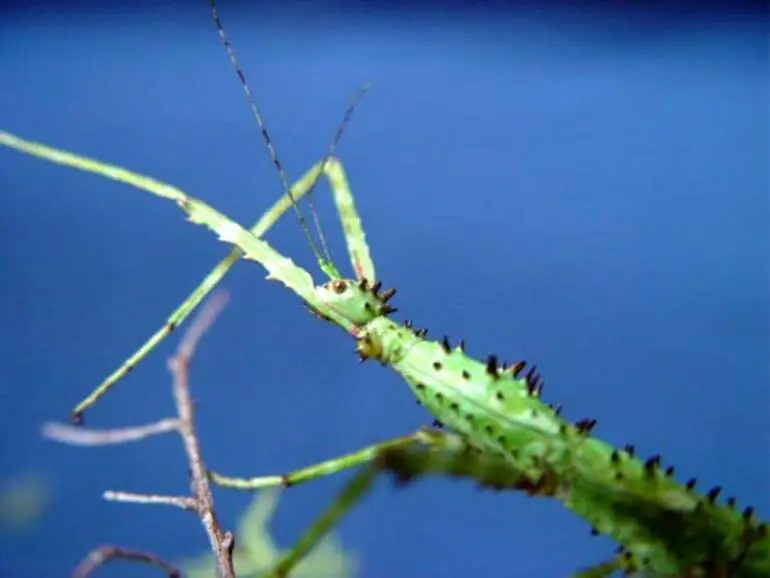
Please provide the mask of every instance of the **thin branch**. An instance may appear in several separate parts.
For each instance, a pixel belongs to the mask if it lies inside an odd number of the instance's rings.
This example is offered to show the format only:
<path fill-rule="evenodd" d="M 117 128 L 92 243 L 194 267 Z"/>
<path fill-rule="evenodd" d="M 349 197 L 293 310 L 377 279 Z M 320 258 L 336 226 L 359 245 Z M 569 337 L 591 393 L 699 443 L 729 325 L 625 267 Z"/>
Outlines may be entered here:
<path fill-rule="evenodd" d="M 193 320 L 191 324 L 183 336 L 179 346 L 174 356 L 169 361 L 169 365 L 173 364 L 176 360 L 180 360 L 187 365 L 191 362 L 198 344 L 203 336 L 211 327 L 228 302 L 229 298 L 228 293 L 221 291 L 216 293 L 206 302 L 201 310 Z M 175 373 L 174 367 L 170 367 L 171 373 Z"/>
<path fill-rule="evenodd" d="M 72 445 L 87 446 L 95 446 L 128 443 L 142 440 L 152 436 L 179 430 L 179 418 L 165 418 L 158 421 L 145 425 L 102 430 L 87 429 L 79 426 L 55 422 L 45 422 L 41 428 L 41 434 L 51 440 Z"/>
<path fill-rule="evenodd" d="M 205 304 L 184 335 L 174 356 L 168 360 L 168 366 L 173 376 L 173 394 L 178 414 L 178 418 L 166 418 L 154 423 L 135 427 L 104 430 L 88 430 L 57 423 L 46 423 L 42 428 L 42 435 L 53 440 L 74 445 L 88 446 L 114 444 L 138 441 L 154 435 L 176 430 L 181 436 L 189 464 L 192 496 L 175 496 L 133 493 L 118 491 L 105 491 L 104 498 L 108 500 L 133 503 L 169 505 L 196 512 L 206 531 L 217 562 L 217 573 L 220 578 L 235 578 L 232 556 L 234 544 L 233 534 L 222 530 L 217 520 L 207 470 L 203 461 L 194 421 L 194 404 L 189 391 L 189 369 L 199 341 L 215 320 L 228 300 L 227 293 L 221 292 L 216 294 Z M 74 573 L 74 578 L 85 578 L 98 567 L 113 559 L 127 559 L 149 563 L 161 568 L 172 578 L 181 576 L 180 572 L 152 553 L 130 550 L 115 546 L 103 546 L 94 550 L 83 560 Z"/>
<path fill-rule="evenodd" d="M 166 495 L 144 494 L 128 492 L 108 490 L 103 493 L 103 499 L 110 501 L 143 504 L 165 505 L 177 507 L 181 509 L 197 512 L 199 507 L 198 501 L 194 498 L 189 496 L 172 496 Z"/>
<path fill-rule="evenodd" d="M 104 545 L 94 549 L 82 560 L 73 573 L 72 578 L 87 578 L 98 568 L 109 562 L 117 560 L 125 560 L 144 563 L 158 567 L 161 570 L 170 578 L 182 578 L 182 572 L 174 567 L 166 561 L 153 553 L 129 549 L 112 545 Z"/>
<path fill-rule="evenodd" d="M 179 418 L 179 430 L 190 465 L 192 494 L 197 502 L 197 512 L 208 535 L 211 547 L 217 557 L 218 575 L 222 578 L 235 578 L 232 556 L 234 542 L 233 535 L 229 532 L 223 532 L 217 521 L 212 494 L 205 465 L 203 461 L 195 427 L 194 414 L 194 404 L 189 392 L 189 368 L 197 346 L 204 333 L 208 330 L 227 302 L 227 295 L 219 292 L 206 303 L 185 334 L 175 355 L 167 363 L 173 375 L 173 391 Z"/>

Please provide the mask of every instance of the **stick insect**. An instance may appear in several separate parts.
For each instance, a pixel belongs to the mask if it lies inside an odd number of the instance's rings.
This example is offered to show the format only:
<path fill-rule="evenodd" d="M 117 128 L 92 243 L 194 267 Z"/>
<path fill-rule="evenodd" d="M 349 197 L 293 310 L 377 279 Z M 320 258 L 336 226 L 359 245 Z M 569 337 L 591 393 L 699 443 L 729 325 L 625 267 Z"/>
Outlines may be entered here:
<path fill-rule="evenodd" d="M 486 487 L 557 499 L 590 524 L 594 532 L 608 535 L 620 544 L 621 554 L 589 572 L 620 570 L 630 573 L 644 571 L 660 576 L 757 578 L 770 575 L 770 538 L 767 524 L 759 520 L 751 507 L 739 511 L 733 498 L 719 504 L 719 487 L 702 494 L 695 490 L 695 481 L 677 482 L 670 467 L 663 469 L 659 455 L 641 460 L 630 445 L 620 450 L 593 436 L 594 419 L 571 422 L 561 415 L 560 408 L 542 400 L 543 381 L 533 365 L 527 370 L 525 363 L 501 364 L 493 354 L 481 361 L 466 354 L 462 343 L 453 347 L 447 339 L 429 340 L 426 331 L 391 319 L 394 289 L 382 290 L 342 163 L 330 153 L 290 188 L 212 1 L 212 9 L 222 41 L 237 72 L 284 188 L 284 195 L 250 231 L 211 206 L 170 185 L 116 166 L 41 144 L 0 131 L 0 144 L 54 162 L 117 180 L 176 203 L 191 222 L 205 226 L 235 248 L 171 316 L 159 331 L 75 409 L 73 417 L 77 419 L 145 356 L 191 312 L 239 258 L 257 262 L 268 272 L 267 279 L 279 282 L 296 294 L 315 316 L 344 330 L 354 340 L 360 360 L 375 360 L 399 373 L 418 400 L 446 429 L 425 429 L 285 474 L 243 479 L 210 474 L 220 486 L 249 490 L 278 486 L 288 487 L 352 468 L 360 470 L 294 549 L 277 566 L 273 575 L 285 576 L 316 540 L 366 494 L 378 473 L 391 470 L 403 483 L 428 474 L 469 477 Z M 307 194 L 322 174 L 329 179 L 355 277 L 342 277 L 331 260 L 315 255 L 330 280 L 317 285 L 309 273 L 259 238 L 286 211 Z"/>

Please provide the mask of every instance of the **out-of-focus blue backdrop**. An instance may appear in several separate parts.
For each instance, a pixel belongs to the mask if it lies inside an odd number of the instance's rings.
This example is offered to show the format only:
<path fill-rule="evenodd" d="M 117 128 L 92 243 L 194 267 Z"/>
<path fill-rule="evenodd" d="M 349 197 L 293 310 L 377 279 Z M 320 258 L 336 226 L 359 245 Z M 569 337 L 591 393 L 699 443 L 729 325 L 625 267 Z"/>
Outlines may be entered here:
<path fill-rule="evenodd" d="M 222 1 L 221 13 L 289 173 L 296 176 L 321 156 L 351 96 L 365 80 L 376 82 L 351 123 L 339 151 L 347 168 L 382 280 L 400 290 L 393 304 L 433 335 L 467 339 L 470 353 L 537 362 L 546 380 L 546 395 L 574 418 L 597 417 L 599 435 L 617 444 L 633 441 L 645 456 L 659 451 L 684 479 L 694 475 L 770 515 L 767 438 L 770 287 L 768 280 L 768 68 L 766 20 L 758 10 L 582 10 L 567 3 L 541 8 L 360 8 L 344 3 L 242 4 Z M 186 491 L 186 462 L 174 435 L 118 447 L 79 449 L 43 441 L 38 434 L 42 421 L 66 418 L 72 406 L 143 341 L 227 250 L 208 231 L 187 224 L 175 207 L 136 190 L 0 149 L 0 475 L 38 469 L 54 480 L 54 502 L 33 533 L 2 537 L 0 571 L 3 577 L 62 577 L 93 546 L 106 541 L 155 550 L 172 559 L 205 551 L 207 542 L 196 520 L 172 509 L 107 503 L 99 497 L 106 488 L 177 494 Z M 0 26 L 0 127 L 23 136 L 112 161 L 178 185 L 248 224 L 279 196 L 279 184 L 210 19 L 206 1 L 155 6 L 75 8 L 44 4 L 4 11 Z M 204 452 L 211 466 L 232 474 L 273 474 L 414 429 L 431 421 L 396 374 L 372 364 L 358 365 L 346 336 L 311 317 L 283 287 L 265 282 L 262 269 L 242 262 L 224 282 L 233 299 L 194 360 L 193 385 Z M 400 493 L 385 483 L 340 525 L 344 545 L 362 556 L 362 577 L 557 576 L 610 555 L 611 545 L 555 504 L 475 491 L 469 483 L 429 480 Z M 95 428 L 148 422 L 173 411 L 165 362 L 177 340 L 170 339 L 86 417 Z M 280 543 L 289 544 L 345 481 L 339 476 L 288 491 L 274 525 Z M 289 215 L 267 237 L 275 246 L 308 267 L 315 263 L 294 217 Z M 324 187 L 315 198 L 335 256 L 343 259 L 342 238 Z M 222 520 L 231 527 L 250 496 L 217 492 Z M 154 576 L 152 569 L 116 565 L 99 576 Z"/>

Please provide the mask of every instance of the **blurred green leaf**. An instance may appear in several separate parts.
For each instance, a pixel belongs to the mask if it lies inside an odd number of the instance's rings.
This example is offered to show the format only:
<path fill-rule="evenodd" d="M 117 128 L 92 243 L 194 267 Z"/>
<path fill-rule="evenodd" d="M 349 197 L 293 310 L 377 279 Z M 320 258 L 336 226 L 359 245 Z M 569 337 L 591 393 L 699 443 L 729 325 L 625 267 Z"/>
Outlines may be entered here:
<path fill-rule="evenodd" d="M 236 544 L 233 554 L 235 568 L 239 578 L 258 578 L 275 564 L 286 550 L 279 549 L 273 540 L 269 530 L 269 522 L 278 506 L 280 492 L 276 490 L 262 490 L 252 502 L 239 522 L 236 534 Z M 345 552 L 340 541 L 334 533 L 329 533 L 298 565 L 292 572 L 292 578 L 355 578 L 359 566 L 353 556 Z M 188 578 L 210 578 L 216 575 L 216 566 L 213 554 L 209 553 L 202 556 L 184 560 L 179 564 Z"/>
<path fill-rule="evenodd" d="M 35 472 L 25 472 L 14 477 L 0 480 L 0 531 L 5 533 L 30 531 L 40 519 L 51 502 L 52 491 L 50 482 L 42 474 Z"/>

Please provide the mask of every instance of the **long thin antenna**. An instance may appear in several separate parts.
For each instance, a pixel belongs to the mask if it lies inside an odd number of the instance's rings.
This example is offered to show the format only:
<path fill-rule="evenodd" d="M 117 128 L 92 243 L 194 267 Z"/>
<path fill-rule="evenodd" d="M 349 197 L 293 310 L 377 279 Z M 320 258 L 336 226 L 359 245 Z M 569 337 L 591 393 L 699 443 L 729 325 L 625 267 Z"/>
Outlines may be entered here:
<path fill-rule="evenodd" d="M 210 0 L 212 15 L 222 43 L 228 55 L 230 61 L 242 85 L 246 100 L 259 127 L 264 142 L 267 148 L 273 163 L 277 170 L 285 192 L 288 195 L 303 230 L 317 259 L 321 259 L 318 249 L 301 212 L 294 198 L 288 183 L 284 169 L 278 158 L 270 137 L 265 123 L 253 97 L 245 76 L 240 66 L 234 50 L 226 34 L 219 15 L 215 0 Z"/>
<path fill-rule="evenodd" d="M 366 93 L 371 87 L 372 83 L 367 81 L 357 92 L 349 104 L 326 153 L 322 161 L 320 170 L 313 181 L 306 196 L 314 220 L 314 224 L 319 235 L 320 242 L 325 253 L 331 263 L 331 259 L 314 204 L 312 200 L 312 194 L 322 174 L 329 159 L 334 155 L 337 146 L 356 108 Z"/>
<path fill-rule="evenodd" d="M 324 157 L 319 170 L 305 195 L 313 218 L 315 228 L 326 260 L 320 258 L 319 253 L 302 213 L 288 185 L 286 175 L 273 146 L 264 121 L 254 99 L 242 69 L 239 64 L 233 47 L 226 34 L 217 9 L 216 0 L 210 0 L 213 18 L 223 45 L 242 86 L 247 102 L 258 125 L 274 165 L 277 169 L 285 191 L 289 198 L 313 252 L 321 265 L 325 261 L 329 266 L 333 263 L 313 200 L 313 193 L 329 159 L 334 155 L 337 146 L 355 110 L 365 94 L 371 87 L 371 83 L 364 84 L 357 92 L 349 104 Z"/>

